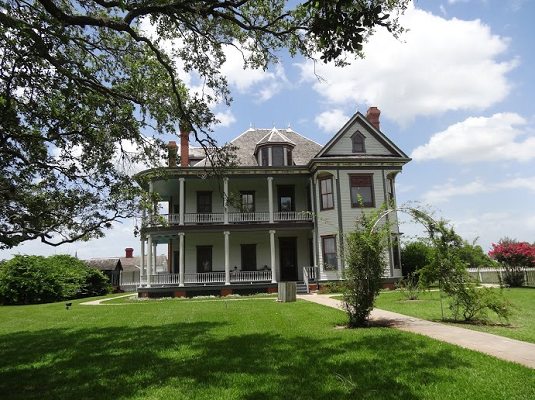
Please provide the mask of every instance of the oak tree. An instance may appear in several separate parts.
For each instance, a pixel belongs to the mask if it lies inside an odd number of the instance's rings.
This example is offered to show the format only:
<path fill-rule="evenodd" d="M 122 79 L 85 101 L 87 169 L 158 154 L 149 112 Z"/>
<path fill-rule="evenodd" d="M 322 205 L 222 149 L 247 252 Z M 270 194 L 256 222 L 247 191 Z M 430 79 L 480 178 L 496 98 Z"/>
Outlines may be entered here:
<path fill-rule="evenodd" d="M 220 72 L 225 59 L 224 46 L 234 46 L 242 51 L 244 67 L 265 69 L 278 60 L 279 50 L 313 59 L 343 64 L 353 55 L 359 56 L 366 38 L 377 27 L 384 27 L 397 36 L 402 30 L 395 17 L 406 8 L 409 0 L 313 0 L 302 2 L 278 0 L 0 0 L 0 248 L 11 248 L 25 241 L 35 239 L 54 245 L 102 236 L 114 221 L 137 215 L 142 193 L 127 167 L 138 162 L 148 166 L 159 166 L 163 144 L 160 139 L 162 134 L 176 134 L 180 121 L 191 130 L 195 140 L 207 149 L 218 146 L 211 129 L 217 121 L 209 105 L 231 102 L 226 79 Z M 190 90 L 179 76 L 195 71 L 207 90 L 199 94 Z M 210 153 L 214 165 L 218 165 L 218 151 Z"/>

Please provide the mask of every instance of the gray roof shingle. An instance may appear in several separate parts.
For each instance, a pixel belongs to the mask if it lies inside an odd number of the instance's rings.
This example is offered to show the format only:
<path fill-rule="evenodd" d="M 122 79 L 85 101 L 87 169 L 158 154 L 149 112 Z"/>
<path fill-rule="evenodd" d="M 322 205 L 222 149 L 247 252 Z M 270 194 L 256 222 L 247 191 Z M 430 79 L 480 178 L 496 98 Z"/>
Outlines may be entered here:
<path fill-rule="evenodd" d="M 236 149 L 235 153 L 237 166 L 258 166 L 258 162 L 254 155 L 257 144 L 268 143 L 289 143 L 295 145 L 292 154 L 294 165 L 304 166 L 322 149 L 321 145 L 309 139 L 290 129 L 255 129 L 251 128 L 230 142 Z M 195 165 L 200 166 L 205 165 L 207 159 L 204 159 Z"/>

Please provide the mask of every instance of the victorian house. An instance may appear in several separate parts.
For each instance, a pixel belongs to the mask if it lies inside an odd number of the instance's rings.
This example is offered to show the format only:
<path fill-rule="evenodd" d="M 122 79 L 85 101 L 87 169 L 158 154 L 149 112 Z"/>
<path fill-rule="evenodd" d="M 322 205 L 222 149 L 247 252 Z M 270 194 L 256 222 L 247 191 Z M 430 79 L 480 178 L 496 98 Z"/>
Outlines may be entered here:
<path fill-rule="evenodd" d="M 355 222 L 361 212 L 381 206 L 386 200 L 395 203 L 395 179 L 410 158 L 380 131 L 379 110 L 372 106 L 365 116 L 358 112 L 323 146 L 290 129 L 249 129 L 231 142 L 235 149 L 236 166 L 225 171 L 222 176 L 207 178 L 206 169 L 209 164 L 200 150 L 189 146 L 189 132 L 181 132 L 180 165 L 171 157 L 165 178 L 149 169 L 139 174 L 148 178 L 146 190 L 157 192 L 167 206 L 165 215 L 146 217 L 141 236 L 141 254 L 147 254 L 147 264 L 140 266 L 141 279 L 140 296 L 170 296 L 175 297 L 198 294 L 221 294 L 277 291 L 277 283 L 287 281 L 304 282 L 308 288 L 322 282 L 342 279 L 345 262 L 343 251 L 345 234 L 355 229 Z M 396 244 L 399 233 L 394 212 L 387 216 L 392 223 L 392 249 L 386 257 L 388 265 L 384 273 L 385 283 L 401 276 L 400 259 Z M 152 258 L 158 246 L 166 246 L 168 253 L 168 269 L 166 273 L 155 274 Z M 179 147 L 170 141 L 170 154 L 176 153 Z"/>

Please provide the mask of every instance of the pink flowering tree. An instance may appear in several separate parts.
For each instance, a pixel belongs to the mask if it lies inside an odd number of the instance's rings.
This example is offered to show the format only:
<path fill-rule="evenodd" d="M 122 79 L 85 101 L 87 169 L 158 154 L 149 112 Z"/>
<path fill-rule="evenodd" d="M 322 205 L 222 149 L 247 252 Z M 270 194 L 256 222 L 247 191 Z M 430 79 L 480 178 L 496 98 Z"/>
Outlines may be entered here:
<path fill-rule="evenodd" d="M 498 244 L 492 244 L 492 249 L 489 253 L 489 256 L 500 263 L 505 270 L 504 281 L 507 284 L 511 286 L 522 286 L 524 282 L 524 268 L 535 267 L 535 245 L 530 245 L 529 243 L 521 242 L 507 238 L 499 240 Z"/>

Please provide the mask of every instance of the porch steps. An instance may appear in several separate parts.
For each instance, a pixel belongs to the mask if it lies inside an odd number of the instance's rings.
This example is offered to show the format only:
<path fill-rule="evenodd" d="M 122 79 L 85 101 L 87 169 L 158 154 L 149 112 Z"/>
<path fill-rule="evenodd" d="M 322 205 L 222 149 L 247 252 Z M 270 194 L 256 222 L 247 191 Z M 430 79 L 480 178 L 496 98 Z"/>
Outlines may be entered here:
<path fill-rule="evenodd" d="M 296 285 L 296 293 L 299 294 L 307 294 L 307 288 L 305 283 L 301 282 L 297 282 Z"/>

